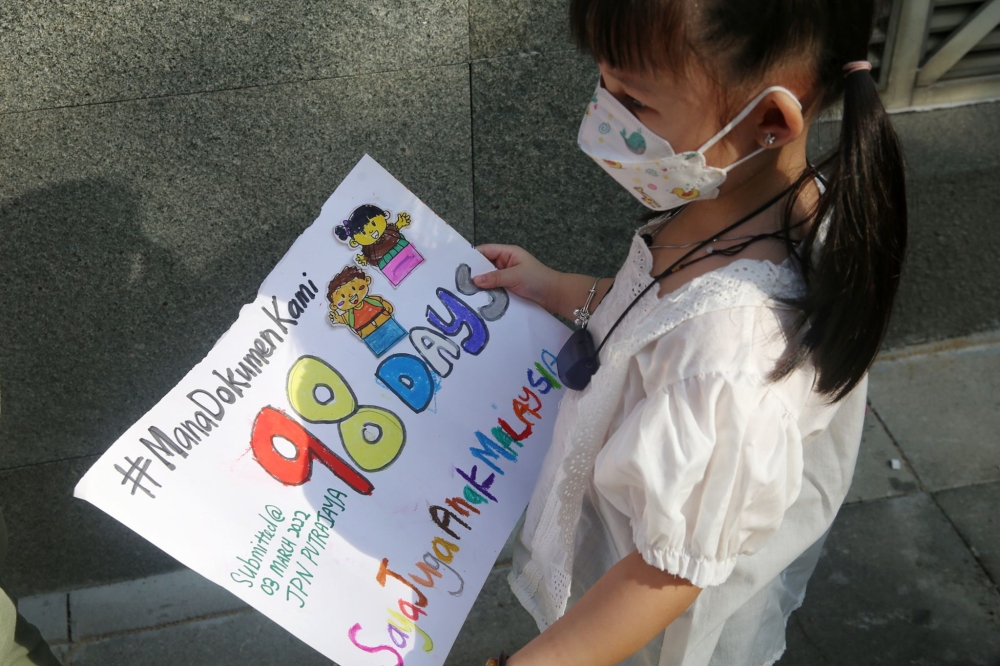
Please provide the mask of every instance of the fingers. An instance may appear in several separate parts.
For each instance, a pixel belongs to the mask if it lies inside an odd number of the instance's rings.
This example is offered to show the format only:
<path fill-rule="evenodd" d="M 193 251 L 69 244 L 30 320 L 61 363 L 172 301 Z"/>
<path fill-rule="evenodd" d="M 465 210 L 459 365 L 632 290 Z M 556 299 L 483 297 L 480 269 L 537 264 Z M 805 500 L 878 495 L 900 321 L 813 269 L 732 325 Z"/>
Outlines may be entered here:
<path fill-rule="evenodd" d="M 475 249 L 489 259 L 496 256 L 504 249 L 514 247 L 509 245 L 497 244 L 481 244 L 475 246 Z"/>
<path fill-rule="evenodd" d="M 526 276 L 526 271 L 532 274 L 531 268 L 538 263 L 529 253 L 519 246 L 498 244 L 484 244 L 476 247 L 494 266 L 497 270 L 473 277 L 473 283 L 481 289 L 505 288 L 517 290 L 522 284 Z"/>
<path fill-rule="evenodd" d="M 517 265 L 521 263 L 527 258 L 531 256 L 524 249 L 514 245 L 503 245 L 492 243 L 487 243 L 483 245 L 477 245 L 476 249 L 494 265 L 498 268 L 509 268 Z"/>

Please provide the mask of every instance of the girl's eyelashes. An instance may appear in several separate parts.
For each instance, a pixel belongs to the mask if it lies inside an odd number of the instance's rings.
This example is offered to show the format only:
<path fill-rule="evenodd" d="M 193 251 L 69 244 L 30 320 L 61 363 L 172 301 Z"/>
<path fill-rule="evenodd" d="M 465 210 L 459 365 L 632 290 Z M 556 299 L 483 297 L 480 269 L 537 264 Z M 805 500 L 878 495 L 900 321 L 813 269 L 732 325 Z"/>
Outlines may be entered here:
<path fill-rule="evenodd" d="M 627 99 L 629 105 L 633 108 L 637 109 L 641 109 L 646 108 L 645 104 L 639 100 L 635 99 L 634 97 L 628 96 Z"/>

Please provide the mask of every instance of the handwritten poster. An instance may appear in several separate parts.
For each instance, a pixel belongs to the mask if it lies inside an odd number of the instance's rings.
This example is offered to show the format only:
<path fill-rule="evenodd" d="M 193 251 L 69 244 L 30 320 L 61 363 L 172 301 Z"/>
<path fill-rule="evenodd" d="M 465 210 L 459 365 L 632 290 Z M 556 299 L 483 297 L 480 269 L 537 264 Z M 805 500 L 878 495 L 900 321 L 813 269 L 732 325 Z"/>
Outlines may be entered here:
<path fill-rule="evenodd" d="M 229 330 L 194 369 L 105 453 L 78 484 L 75 492 L 202 575 L 228 589 L 323 654 L 343 665 L 442 664 L 509 533 L 526 505 L 551 437 L 558 402 L 565 390 L 556 378 L 555 355 L 569 331 L 546 312 L 501 290 L 479 291 L 470 276 L 492 269 L 479 252 L 366 155 L 325 204 L 318 219 L 294 243 Z"/>

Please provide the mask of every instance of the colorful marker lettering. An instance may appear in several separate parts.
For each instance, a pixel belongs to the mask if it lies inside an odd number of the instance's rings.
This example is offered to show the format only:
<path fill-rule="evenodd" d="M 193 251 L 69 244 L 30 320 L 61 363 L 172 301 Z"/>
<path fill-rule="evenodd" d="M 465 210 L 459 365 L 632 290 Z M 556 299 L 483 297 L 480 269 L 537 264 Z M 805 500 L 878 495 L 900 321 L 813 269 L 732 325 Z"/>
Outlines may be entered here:
<path fill-rule="evenodd" d="M 269 405 L 259 412 L 252 429 L 251 446 L 257 461 L 270 475 L 285 485 L 295 486 L 303 484 L 311 478 L 313 460 L 317 459 L 339 478 L 359 494 L 370 495 L 374 487 L 367 479 L 355 470 L 345 461 L 327 448 L 323 443 L 290 417 Z M 295 446 L 295 458 L 286 458 L 275 447 L 273 440 L 279 436 Z"/>
<path fill-rule="evenodd" d="M 492 461 L 497 460 L 501 457 L 511 461 L 517 461 L 517 455 L 506 448 L 498 444 L 478 430 L 475 434 L 479 442 L 479 447 L 470 447 L 470 451 L 473 457 L 478 459 L 486 464 L 498 474 L 503 475 L 504 471 Z"/>
<path fill-rule="evenodd" d="M 456 467 L 456 472 L 466 480 L 473 489 L 483 496 L 495 502 L 498 501 L 489 491 L 495 480 L 495 475 L 493 472 L 481 482 L 477 480 L 477 474 L 478 470 L 476 465 L 473 465 L 470 473 L 466 473 L 460 468 Z M 470 499 L 467 492 L 465 495 L 470 502 L 477 503 Z"/>
<path fill-rule="evenodd" d="M 465 517 L 470 517 L 470 512 L 473 513 L 480 514 L 480 511 L 473 506 L 467 501 L 461 498 L 455 497 L 445 500 L 445 504 L 460 514 Z"/>
<path fill-rule="evenodd" d="M 486 320 L 491 322 L 496 321 L 504 315 L 509 307 L 510 299 L 505 289 L 497 288 L 486 290 L 490 300 L 488 304 L 478 309 L 479 314 Z M 473 283 L 471 276 L 471 268 L 466 264 L 460 264 L 456 271 L 456 289 L 464 295 L 470 296 L 483 291 Z"/>
<path fill-rule="evenodd" d="M 348 638 L 356 647 L 367 653 L 374 654 L 385 651 L 392 653 L 396 658 L 396 666 L 404 666 L 404 662 L 403 658 L 393 647 L 386 645 L 381 645 L 373 647 L 361 644 L 357 639 L 357 634 L 361 631 L 362 627 L 360 623 L 355 623 L 348 632 Z"/>
<path fill-rule="evenodd" d="M 417 595 L 416 605 L 422 608 L 427 606 L 427 597 L 416 587 L 400 574 L 388 568 L 388 558 L 384 558 L 376 575 L 376 579 L 380 586 L 385 587 L 387 577 L 392 577 L 408 587 Z"/>
<path fill-rule="evenodd" d="M 390 411 L 377 407 L 366 406 L 358 409 L 352 416 L 341 422 L 338 426 L 345 449 L 353 461 L 365 471 L 374 472 L 384 469 L 393 463 L 400 454 L 406 441 L 405 428 L 400 419 Z"/>
<path fill-rule="evenodd" d="M 455 554 L 460 551 L 460 547 L 440 537 L 435 537 L 432 542 L 432 549 L 436 557 L 444 563 L 450 564 L 454 558 Z"/>
<path fill-rule="evenodd" d="M 287 395 L 291 405 L 297 414 L 309 423 L 336 423 L 345 419 L 355 412 L 358 403 L 354 393 L 341 374 L 323 360 L 313 356 L 302 356 L 292 367 L 287 376 Z"/>
<path fill-rule="evenodd" d="M 471 526 L 460 518 L 454 513 L 446 508 L 435 505 L 428 508 L 433 521 L 445 532 L 458 541 L 461 537 L 451 529 L 450 525 L 453 520 L 467 529 L 471 531 Z"/>
<path fill-rule="evenodd" d="M 442 574 L 435 568 L 431 567 L 424 562 L 417 562 L 416 567 L 426 576 L 422 578 L 415 574 L 410 574 L 411 580 L 418 584 L 429 588 L 434 587 L 434 582 L 433 577 L 441 578 Z"/>
<path fill-rule="evenodd" d="M 434 394 L 434 387 L 428 366 L 417 357 L 407 354 L 394 354 L 381 362 L 376 371 L 376 376 L 414 412 L 419 413 L 425 410 L 429 405 Z"/>
<path fill-rule="evenodd" d="M 459 360 L 461 352 L 460 348 L 456 343 L 435 330 L 427 327 L 415 327 L 408 332 L 411 343 L 429 367 L 443 378 L 448 377 L 453 368 L 453 363 L 448 359 Z"/>
<path fill-rule="evenodd" d="M 453 337 L 457 335 L 464 327 L 468 329 L 468 333 L 462 342 L 462 348 L 467 352 L 473 355 L 477 355 L 482 352 L 489 340 L 489 332 L 483 319 L 463 301 L 446 289 L 438 288 L 436 294 L 451 316 L 451 321 L 445 322 L 430 305 L 425 312 L 429 323 L 447 335 Z"/>

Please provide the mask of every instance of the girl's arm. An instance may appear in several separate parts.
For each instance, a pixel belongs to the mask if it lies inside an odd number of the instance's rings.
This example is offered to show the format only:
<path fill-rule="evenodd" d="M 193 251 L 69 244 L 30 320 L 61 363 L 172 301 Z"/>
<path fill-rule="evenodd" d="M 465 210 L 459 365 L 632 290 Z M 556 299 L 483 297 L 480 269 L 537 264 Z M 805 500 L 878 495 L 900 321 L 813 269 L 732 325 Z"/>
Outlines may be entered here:
<path fill-rule="evenodd" d="M 620 662 L 643 647 L 689 607 L 700 593 L 700 589 L 684 579 L 669 574 L 646 563 L 637 552 L 633 552 L 614 566 L 560 619 L 526 646 L 508 659 L 507 666 L 611 666 Z"/>
<path fill-rule="evenodd" d="M 550 312 L 571 320 L 575 318 L 573 311 L 580 307 L 586 302 L 589 291 L 594 284 L 595 277 L 578 274 L 561 273 L 546 266 L 521 247 L 508 245 L 487 244 L 476 247 L 498 270 L 474 277 L 474 282 L 480 289 L 503 288 L 537 303 Z M 609 291 L 613 280 L 604 278 L 599 281 L 590 309 L 592 314 L 605 294 Z"/>

